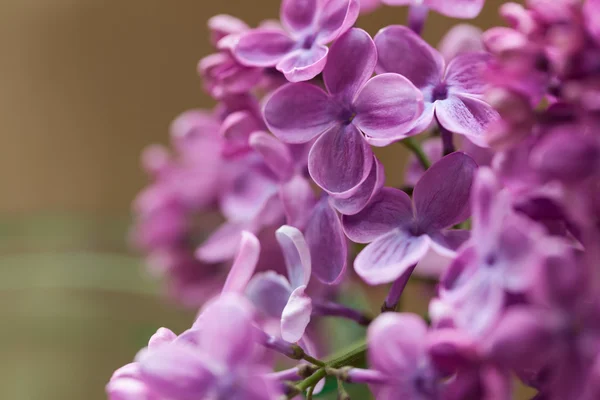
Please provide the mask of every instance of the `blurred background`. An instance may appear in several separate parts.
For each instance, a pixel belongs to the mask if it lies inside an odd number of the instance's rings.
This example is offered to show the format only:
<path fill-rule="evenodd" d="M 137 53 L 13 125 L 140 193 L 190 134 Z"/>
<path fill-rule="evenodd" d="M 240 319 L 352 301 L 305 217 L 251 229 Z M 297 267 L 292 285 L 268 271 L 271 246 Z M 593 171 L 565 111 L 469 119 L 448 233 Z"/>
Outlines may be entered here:
<path fill-rule="evenodd" d="M 193 107 L 212 107 L 212 102 L 203 92 L 196 71 L 197 60 L 211 52 L 206 26 L 207 18 L 219 13 L 234 14 L 254 26 L 263 19 L 277 18 L 280 0 L 179 0 L 175 1 L 159 0 L 4 0 L 0 2 L 0 136 L 0 320 L 0 399 L 104 399 L 104 386 L 114 369 L 130 361 L 157 328 L 165 325 L 178 332 L 189 326 L 195 311 L 182 309 L 160 297 L 160 285 L 145 275 L 141 261 L 127 244 L 131 200 L 146 182 L 139 165 L 139 154 L 147 144 L 168 142 L 167 127 L 176 114 Z M 385 25 L 405 23 L 405 9 L 385 7 L 360 18 L 359 25 L 374 34 Z M 454 21 L 432 13 L 425 30 L 425 36 L 434 46 Z M 399 178 L 403 162 L 398 146 L 379 152 L 393 181 Z M 496 12 L 502 0 L 488 0 L 484 13 L 472 23 L 483 28 L 501 24 Z"/>

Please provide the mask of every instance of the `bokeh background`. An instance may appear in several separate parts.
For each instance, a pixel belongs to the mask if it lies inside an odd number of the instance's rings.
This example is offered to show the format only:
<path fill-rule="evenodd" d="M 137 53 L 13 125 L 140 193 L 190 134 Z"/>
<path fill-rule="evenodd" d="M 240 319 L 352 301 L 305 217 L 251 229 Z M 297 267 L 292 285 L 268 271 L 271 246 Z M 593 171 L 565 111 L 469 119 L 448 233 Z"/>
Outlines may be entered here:
<path fill-rule="evenodd" d="M 217 13 L 231 13 L 254 25 L 263 19 L 278 17 L 279 0 L 144 0 L 0 0 L 0 8 L 0 304 L 0 398 L 19 400 L 104 399 L 103 388 L 113 370 L 129 361 L 158 326 L 168 326 L 177 332 L 187 328 L 194 315 L 193 310 L 184 310 L 162 299 L 158 284 L 144 275 L 141 260 L 130 250 L 126 239 L 130 220 L 130 201 L 146 182 L 138 162 L 141 149 L 150 143 L 167 143 L 167 126 L 178 113 L 194 107 L 210 107 L 212 102 L 203 92 L 196 71 L 197 60 L 211 52 L 207 37 L 206 20 Z M 360 18 L 359 25 L 373 34 L 386 25 L 405 22 L 405 10 L 386 7 Z M 427 24 L 424 36 L 434 45 L 455 21 L 433 14 Z M 393 181 L 399 178 L 405 154 L 396 146 L 380 153 Z M 485 11 L 473 24 L 484 28 L 501 23 L 496 12 L 502 0 L 488 0 Z"/>

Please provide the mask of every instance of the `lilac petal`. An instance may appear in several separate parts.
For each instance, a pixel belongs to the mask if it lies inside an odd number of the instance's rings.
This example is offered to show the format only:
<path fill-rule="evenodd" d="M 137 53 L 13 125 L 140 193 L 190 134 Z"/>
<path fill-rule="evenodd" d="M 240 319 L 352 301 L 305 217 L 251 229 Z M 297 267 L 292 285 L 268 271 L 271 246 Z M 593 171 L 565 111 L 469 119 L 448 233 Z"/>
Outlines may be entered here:
<path fill-rule="evenodd" d="M 208 20 L 208 26 L 211 37 L 211 43 L 215 46 L 223 37 L 244 32 L 251 28 L 246 23 L 239 19 L 230 15 L 221 14 L 213 17 Z"/>
<path fill-rule="evenodd" d="M 327 197 L 323 197 L 316 205 L 305 229 L 305 235 L 312 259 L 319 261 L 314 264 L 313 272 L 320 281 L 326 284 L 337 284 L 343 278 L 347 265 L 348 250 L 347 247 L 347 241 L 342 229 L 341 223 L 336 213 L 329 204 Z"/>
<path fill-rule="evenodd" d="M 356 192 L 349 197 L 345 198 L 341 196 L 330 196 L 330 204 L 343 215 L 352 215 L 356 214 L 364 209 L 372 198 L 381 190 L 385 182 L 385 174 L 383 164 L 375 157 L 374 159 L 375 165 L 372 169 L 368 177 L 360 186 Z"/>
<path fill-rule="evenodd" d="M 294 289 L 304 285 L 307 285 L 310 279 L 311 271 L 311 258 L 309 249 L 302 233 L 296 228 L 285 225 L 276 230 L 276 238 L 282 250 L 291 287 Z"/>
<path fill-rule="evenodd" d="M 449 62 L 458 55 L 463 53 L 484 51 L 484 48 L 482 38 L 482 30 L 475 26 L 468 24 L 458 24 L 449 30 L 439 44 L 438 49 L 448 63 Z"/>
<path fill-rule="evenodd" d="M 277 193 L 277 182 L 269 171 L 265 171 L 263 163 L 256 165 L 249 165 L 237 175 L 228 190 L 223 193 L 220 200 L 220 210 L 227 219 L 233 221 L 247 221 L 259 215 L 270 198 Z"/>
<path fill-rule="evenodd" d="M 374 43 L 368 33 L 363 30 L 357 28 L 353 28 L 337 39 L 331 47 L 329 56 L 329 60 L 323 72 L 323 76 L 327 89 L 332 96 L 340 99 L 346 104 L 350 103 L 361 88 L 369 79 L 372 75 L 377 61 L 377 51 Z"/>
<path fill-rule="evenodd" d="M 470 216 L 470 192 L 477 166 L 473 159 L 460 151 L 444 157 L 433 165 L 423 176 L 415 187 L 413 195 L 416 217 L 419 222 L 420 228 L 428 232 L 450 227 L 463 221 Z"/>
<path fill-rule="evenodd" d="M 306 286 L 303 285 L 296 288 L 292 293 L 282 313 L 281 322 L 281 333 L 282 339 L 293 343 L 301 339 L 307 326 L 310 321 L 312 310 L 312 303 L 310 297 L 305 294 Z"/>
<path fill-rule="evenodd" d="M 360 14 L 366 14 L 371 12 L 378 8 L 382 5 L 382 1 L 380 0 L 360 0 Z"/>
<path fill-rule="evenodd" d="M 242 34 L 233 50 L 233 54 L 240 63 L 247 66 L 266 67 L 273 67 L 291 51 L 295 45 L 294 41 L 280 30 L 268 29 L 261 29 L 259 28 Z"/>
<path fill-rule="evenodd" d="M 600 44 L 600 1 L 596 0 L 587 0 L 584 5 L 583 13 L 585 20 L 585 25 L 589 33 L 596 42 Z"/>
<path fill-rule="evenodd" d="M 239 246 L 242 235 L 242 231 L 247 230 L 252 230 L 253 224 L 249 222 L 227 222 L 223 224 L 206 240 L 202 244 L 196 251 L 196 257 L 200 260 L 206 262 L 213 263 L 225 261 L 233 258 Z"/>
<path fill-rule="evenodd" d="M 258 311 L 269 317 L 279 320 L 290 296 L 292 292 L 289 282 L 284 276 L 278 274 L 273 271 L 269 271 L 255 275 L 246 288 L 245 296 L 251 301 Z"/>
<path fill-rule="evenodd" d="M 342 219 L 344 232 L 351 241 L 358 243 L 368 243 L 378 238 L 403 225 L 408 225 L 413 219 L 412 203 L 410 197 L 404 192 L 398 189 L 385 187 L 378 194 L 366 208 L 356 215 L 344 215 Z"/>
<path fill-rule="evenodd" d="M 488 147 L 483 137 L 489 124 L 495 121 L 499 118 L 499 114 L 488 104 L 481 100 L 464 95 L 455 95 L 441 101 L 436 102 L 436 116 L 440 124 L 446 129 L 451 132 L 467 136 L 472 141 L 479 146 Z"/>
<path fill-rule="evenodd" d="M 229 115 L 223 122 L 220 129 L 220 133 L 226 140 L 225 147 L 222 152 L 226 156 L 231 156 L 236 154 L 249 148 L 249 138 L 250 134 L 261 129 L 261 127 L 255 117 L 249 111 L 238 111 Z"/>
<path fill-rule="evenodd" d="M 277 177 L 284 181 L 290 179 L 293 173 L 294 166 L 292 156 L 288 147 L 276 138 L 264 132 L 254 132 L 249 139 L 249 145 L 262 156 L 265 163 Z"/>
<path fill-rule="evenodd" d="M 454 0 L 450 1 L 446 0 L 426 0 L 426 4 L 432 9 L 443 15 L 454 18 L 469 19 L 477 17 L 484 6 L 485 0 Z"/>
<path fill-rule="evenodd" d="M 473 228 L 474 236 L 483 240 L 487 236 L 492 236 L 491 243 L 495 240 L 497 230 L 499 225 L 510 208 L 507 197 L 499 194 L 501 188 L 497 178 L 492 170 L 486 167 L 478 170 L 476 178 L 474 182 L 472 202 L 473 212 Z"/>
<path fill-rule="evenodd" d="M 317 23 L 319 30 L 317 38 L 317 42 L 324 44 L 328 43 L 332 41 L 352 27 L 356 21 L 360 11 L 360 7 L 359 0 L 330 0 L 326 2 L 319 15 Z"/>
<path fill-rule="evenodd" d="M 156 391 L 150 389 L 147 384 L 143 382 L 138 378 L 128 377 L 111 380 L 106 387 L 106 392 L 109 400 L 160 400 L 160 398 Z"/>
<path fill-rule="evenodd" d="M 293 32 L 301 32 L 310 28 L 314 21 L 318 8 L 318 0 L 283 0 L 281 6 L 280 19 L 285 28 Z"/>
<path fill-rule="evenodd" d="M 427 335 L 427 325 L 418 315 L 406 313 L 383 313 L 368 327 L 367 338 L 369 346 L 368 358 L 371 366 L 392 378 L 398 379 L 404 375 L 414 373 L 414 369 L 418 366 L 424 346 L 424 340 Z"/>
<path fill-rule="evenodd" d="M 168 346 L 164 346 L 154 350 L 148 350 L 140 352 L 138 359 L 142 379 L 146 384 L 166 398 L 175 398 L 185 400 L 191 400 L 202 397 L 210 391 L 212 386 L 217 383 L 217 379 L 209 367 L 212 363 L 207 354 L 199 353 L 193 346 L 174 343 Z"/>
<path fill-rule="evenodd" d="M 298 49 L 290 53 L 279 62 L 276 66 L 277 70 L 283 73 L 288 81 L 293 82 L 298 82 L 310 80 L 323 71 L 327 62 L 328 48 L 325 46 L 315 44 L 309 49 Z"/>
<path fill-rule="evenodd" d="M 307 179 L 299 175 L 295 175 L 292 179 L 282 184 L 280 190 L 279 195 L 285 212 L 287 224 L 298 228 L 303 229 L 307 222 L 315 203 L 315 195 L 310 183 Z"/>
<path fill-rule="evenodd" d="M 370 244 L 361 251 L 355 260 L 354 267 L 357 274 L 369 285 L 377 285 L 392 282 L 397 279 L 410 268 L 419 262 L 419 260 L 425 256 L 430 246 L 430 240 L 427 235 L 417 236 L 412 236 L 398 229 L 397 229 L 381 237 Z"/>
<path fill-rule="evenodd" d="M 381 29 L 374 39 L 379 57 L 377 68 L 377 73 L 390 72 L 397 73 L 406 77 L 417 87 L 421 89 L 438 84 L 442 78 L 445 66 L 442 56 L 419 36 L 407 27 L 396 25 Z"/>
<path fill-rule="evenodd" d="M 397 74 L 383 74 L 370 79 L 359 93 L 354 103 L 356 116 L 353 122 L 362 132 L 371 137 L 378 139 L 401 139 L 410 131 L 415 122 L 422 114 L 424 110 L 423 95 L 407 78 Z"/>
<path fill-rule="evenodd" d="M 367 136 L 365 138 L 368 143 L 377 147 L 384 147 L 404 138 L 419 134 L 429 129 L 429 127 L 433 124 L 435 108 L 434 103 L 426 102 L 424 104 L 424 109 L 422 113 L 413 123 L 408 132 L 398 138 L 384 139 Z"/>
<path fill-rule="evenodd" d="M 309 154 L 308 166 L 310 174 L 316 184 L 331 194 L 357 191 L 358 186 L 367 179 L 373 164 L 373 154 L 370 147 L 365 141 L 362 135 L 354 125 L 350 124 L 345 126 L 341 125 L 335 126 L 323 134 L 314 144 Z"/>
<path fill-rule="evenodd" d="M 473 95 L 483 95 L 488 87 L 484 74 L 492 59 L 491 54 L 483 52 L 474 52 L 470 53 L 461 54 L 454 58 L 448 65 L 446 73 L 445 81 L 448 86 L 449 94 L 455 94 L 463 93 Z"/>
<path fill-rule="evenodd" d="M 270 131 L 282 141 L 288 143 L 305 143 L 322 133 L 336 124 L 335 117 L 328 94 L 316 86 L 304 83 L 295 83 L 286 85 L 275 91 L 268 99 L 264 107 L 264 119 Z"/>
<path fill-rule="evenodd" d="M 237 256 L 232 266 L 222 290 L 222 293 L 226 293 L 230 292 L 237 293 L 242 293 L 253 275 L 259 259 L 260 251 L 260 243 L 254 234 L 246 231 L 241 232 L 241 241 Z"/>
<path fill-rule="evenodd" d="M 428 335 L 426 340 L 427 346 L 427 352 L 431 358 L 436 367 L 445 373 L 451 375 L 457 372 L 457 370 L 474 366 L 480 359 L 479 349 L 477 343 L 473 339 L 459 330 L 451 328 L 444 328 L 431 331 Z"/>
<path fill-rule="evenodd" d="M 423 175 L 425 171 L 422 164 L 420 163 L 415 155 L 412 152 L 409 156 L 408 164 L 405 170 L 404 184 L 409 185 L 414 187 L 418 181 Z M 430 161 L 434 163 L 438 161 L 443 155 L 443 144 L 440 137 L 435 137 L 422 142 L 422 148 Z"/>
<path fill-rule="evenodd" d="M 177 335 L 167 328 L 161 327 L 157 331 L 149 340 L 148 344 L 148 348 L 151 349 L 170 343 L 176 339 Z"/>
<path fill-rule="evenodd" d="M 431 236 L 433 249 L 440 254 L 449 256 L 453 256 L 456 254 L 456 250 L 464 244 L 471 236 L 471 231 L 460 229 L 455 230 L 441 231 Z"/>

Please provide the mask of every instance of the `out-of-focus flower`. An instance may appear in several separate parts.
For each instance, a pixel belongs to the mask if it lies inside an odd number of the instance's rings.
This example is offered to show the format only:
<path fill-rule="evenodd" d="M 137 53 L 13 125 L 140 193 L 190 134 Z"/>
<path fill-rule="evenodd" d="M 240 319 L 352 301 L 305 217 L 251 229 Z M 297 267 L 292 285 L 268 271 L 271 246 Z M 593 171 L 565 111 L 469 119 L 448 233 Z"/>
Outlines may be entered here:
<path fill-rule="evenodd" d="M 449 17 L 468 19 L 475 18 L 481 11 L 486 0 L 382 0 L 383 3 L 392 6 L 424 6 Z"/>

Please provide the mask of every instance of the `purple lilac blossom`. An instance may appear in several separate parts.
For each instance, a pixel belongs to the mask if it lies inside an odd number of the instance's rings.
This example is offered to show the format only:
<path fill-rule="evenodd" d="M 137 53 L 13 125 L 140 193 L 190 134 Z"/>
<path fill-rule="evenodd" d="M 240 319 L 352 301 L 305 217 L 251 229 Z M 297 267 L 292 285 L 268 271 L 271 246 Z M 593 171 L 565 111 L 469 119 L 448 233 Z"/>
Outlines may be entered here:
<path fill-rule="evenodd" d="M 392 6 L 411 6 L 415 7 L 420 6 L 424 6 L 448 17 L 467 19 L 475 18 L 481 11 L 486 0 L 382 0 L 383 3 Z"/>

